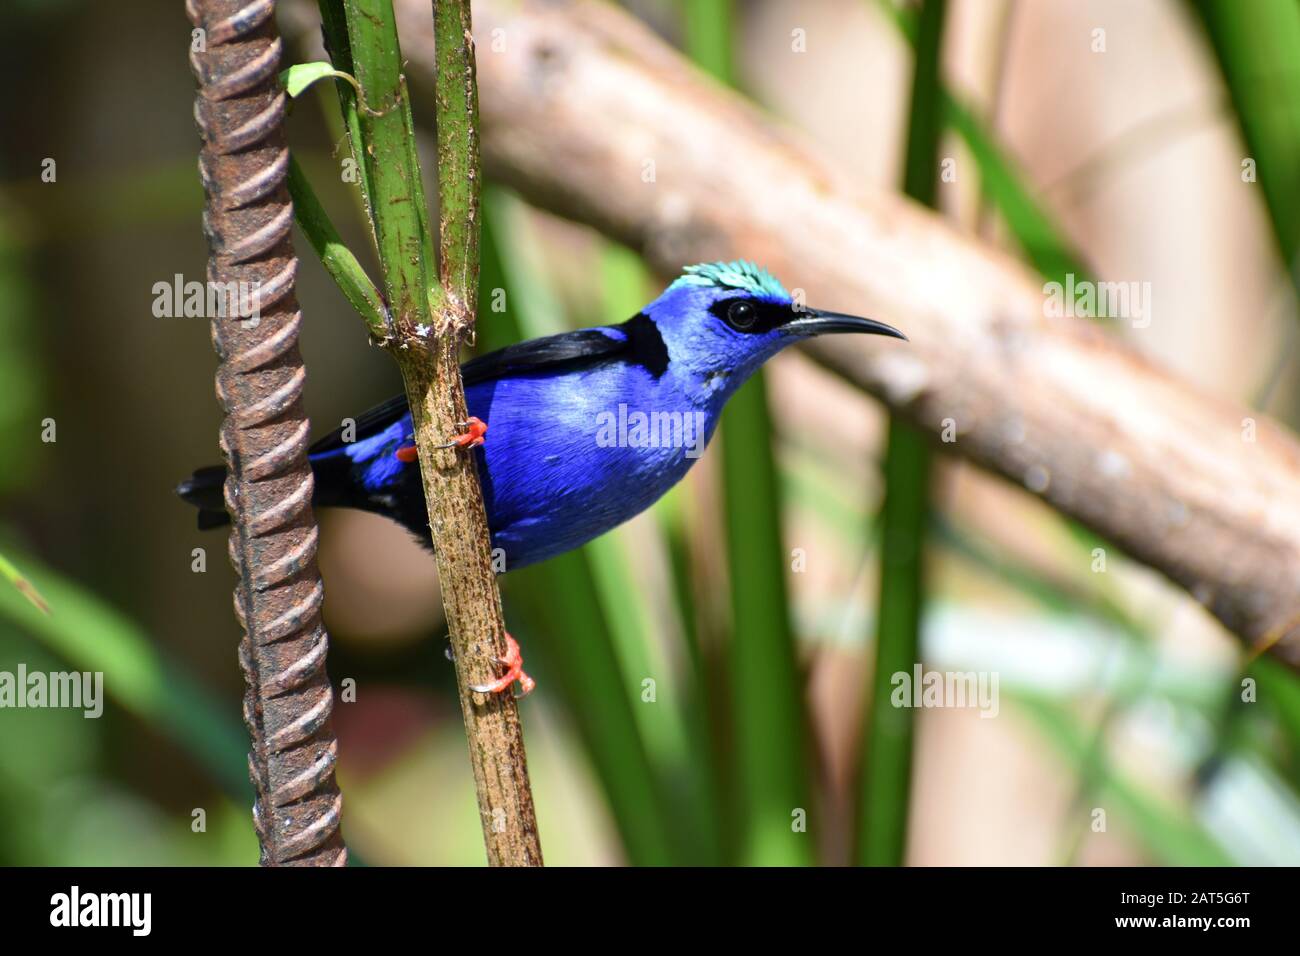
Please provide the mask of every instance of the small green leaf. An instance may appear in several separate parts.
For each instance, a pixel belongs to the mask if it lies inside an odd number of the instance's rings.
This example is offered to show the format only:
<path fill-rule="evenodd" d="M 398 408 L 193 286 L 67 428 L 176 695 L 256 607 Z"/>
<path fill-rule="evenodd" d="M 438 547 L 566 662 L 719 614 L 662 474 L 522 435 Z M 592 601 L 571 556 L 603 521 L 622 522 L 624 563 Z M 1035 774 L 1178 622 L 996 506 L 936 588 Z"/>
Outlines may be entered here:
<path fill-rule="evenodd" d="M 326 60 L 302 64 L 296 64 L 281 72 L 279 79 L 281 84 L 292 98 L 296 98 L 310 86 L 321 79 L 330 78 L 344 79 L 360 92 L 357 82 L 350 74 L 334 69 L 332 64 Z"/>

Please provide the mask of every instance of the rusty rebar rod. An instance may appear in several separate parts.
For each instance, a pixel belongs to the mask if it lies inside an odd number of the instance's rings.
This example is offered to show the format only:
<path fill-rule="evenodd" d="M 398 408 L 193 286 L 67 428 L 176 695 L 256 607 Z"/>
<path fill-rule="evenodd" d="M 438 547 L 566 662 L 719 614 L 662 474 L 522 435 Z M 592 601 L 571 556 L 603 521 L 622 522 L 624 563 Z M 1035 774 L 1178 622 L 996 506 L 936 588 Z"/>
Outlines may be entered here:
<path fill-rule="evenodd" d="M 212 316 L 212 338 L 220 361 L 215 386 L 225 415 L 219 438 L 229 468 L 224 492 L 232 523 L 228 552 L 240 579 L 234 595 L 236 615 L 245 631 L 239 655 L 246 682 L 244 716 L 253 741 L 248 763 L 256 794 L 254 814 L 263 865 L 344 865 L 347 855 L 339 829 L 341 798 L 334 776 L 337 745 L 330 721 L 334 697 L 325 669 L 328 636 L 321 617 L 323 588 L 316 564 L 317 528 L 311 506 L 313 477 L 305 454 L 311 427 L 301 402 L 305 371 L 297 344 L 301 316 L 295 296 L 296 259 L 291 242 L 292 208 L 284 183 L 289 157 L 282 130 L 286 98 L 276 83 L 282 47 L 274 23 L 275 0 L 187 0 L 187 12 L 196 29 L 190 60 L 200 86 L 195 113 L 203 143 L 198 164 L 207 199 L 203 225 L 209 243 L 208 282 L 225 295 L 223 314 Z"/>

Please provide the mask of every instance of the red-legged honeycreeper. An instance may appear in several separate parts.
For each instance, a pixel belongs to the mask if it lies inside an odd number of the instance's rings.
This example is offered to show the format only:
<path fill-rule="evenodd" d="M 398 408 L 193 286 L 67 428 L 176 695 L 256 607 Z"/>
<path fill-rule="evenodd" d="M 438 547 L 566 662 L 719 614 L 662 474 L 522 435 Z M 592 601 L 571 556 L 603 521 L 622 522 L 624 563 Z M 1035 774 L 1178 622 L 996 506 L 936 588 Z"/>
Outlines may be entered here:
<path fill-rule="evenodd" d="M 820 334 L 853 332 L 905 338 L 899 331 L 881 322 L 798 306 L 775 277 L 747 261 L 692 265 L 641 313 L 621 324 L 577 330 L 522 342 L 469 361 L 461 368 L 470 416 L 490 425 L 491 433 L 475 450 L 494 549 L 503 549 L 507 571 L 574 549 L 642 512 L 684 476 L 712 436 L 726 401 L 764 362 L 791 343 Z M 360 508 L 393 518 L 429 544 L 427 512 L 415 454 L 412 419 L 402 394 L 357 418 L 352 442 L 344 442 L 342 428 L 318 441 L 308 452 L 315 474 L 315 506 Z M 202 468 L 178 487 L 179 496 L 198 507 L 200 528 L 227 523 L 222 494 L 224 466 Z"/>
<path fill-rule="evenodd" d="M 526 566 L 580 546 L 645 510 L 683 477 L 711 438 L 727 399 L 768 359 L 793 342 L 821 334 L 854 332 L 905 338 L 901 332 L 881 322 L 799 306 L 772 275 L 748 261 L 691 265 L 653 302 L 629 321 L 525 341 L 469 361 L 461 367 L 472 430 L 455 442 L 476 456 L 495 558 L 503 553 L 505 570 Z M 400 395 L 357 418 L 351 442 L 344 442 L 342 428 L 320 440 L 308 452 L 315 476 L 314 505 L 365 509 L 394 519 L 429 544 L 430 532 L 406 395 Z M 224 466 L 199 469 L 176 489 L 182 498 L 198 507 L 200 529 L 226 523 L 222 490 Z M 491 437 L 483 439 L 483 422 L 491 426 Z"/>

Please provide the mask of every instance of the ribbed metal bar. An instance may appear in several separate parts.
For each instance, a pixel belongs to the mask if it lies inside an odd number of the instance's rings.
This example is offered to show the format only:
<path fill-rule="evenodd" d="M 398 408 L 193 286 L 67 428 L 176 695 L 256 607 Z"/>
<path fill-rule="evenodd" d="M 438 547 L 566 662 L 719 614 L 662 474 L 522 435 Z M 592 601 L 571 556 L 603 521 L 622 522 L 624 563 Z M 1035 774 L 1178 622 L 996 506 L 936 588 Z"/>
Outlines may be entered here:
<path fill-rule="evenodd" d="M 207 280 L 227 292 L 225 315 L 212 318 L 212 337 L 219 361 L 216 392 L 226 414 L 219 439 L 230 470 L 224 493 L 233 524 L 228 551 L 239 578 L 234 611 L 245 631 L 238 653 L 246 680 L 245 719 L 251 735 L 250 774 L 257 792 L 254 814 L 263 865 L 344 865 L 347 856 L 339 829 L 341 797 L 333 775 L 337 746 L 330 720 L 334 696 L 324 667 L 328 640 L 321 616 L 323 590 L 316 563 L 317 530 L 311 506 L 313 477 L 305 455 L 310 428 L 301 402 L 305 373 L 297 342 L 301 316 L 293 289 L 297 263 L 291 243 L 292 208 L 284 183 L 289 157 L 281 127 L 287 99 L 276 83 L 282 45 L 274 25 L 274 0 L 186 0 L 190 20 L 203 32 L 190 60 L 200 86 L 195 113 L 203 143 L 198 166 L 207 197 L 203 226 L 210 246 Z M 236 307 L 240 300 L 257 305 L 255 321 Z"/>

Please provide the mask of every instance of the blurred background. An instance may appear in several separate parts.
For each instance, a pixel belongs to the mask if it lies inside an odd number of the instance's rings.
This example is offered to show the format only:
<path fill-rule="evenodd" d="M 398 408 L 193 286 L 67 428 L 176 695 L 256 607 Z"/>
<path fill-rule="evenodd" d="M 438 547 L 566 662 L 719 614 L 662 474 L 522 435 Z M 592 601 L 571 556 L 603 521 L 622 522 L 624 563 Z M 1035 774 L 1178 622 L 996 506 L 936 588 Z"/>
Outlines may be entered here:
<path fill-rule="evenodd" d="M 522 706 L 542 844 L 549 864 L 1300 864 L 1300 681 L 1277 664 L 1252 665 L 1261 702 L 1242 701 L 1243 647 L 1186 594 L 1111 549 L 1099 574 L 1091 537 L 1021 490 L 947 457 L 886 462 L 887 417 L 871 399 L 793 352 L 774 360 L 736 425 L 685 480 L 651 511 L 578 552 L 503 578 L 507 620 L 540 687 Z M 0 579 L 0 671 L 103 670 L 106 708 L 99 720 L 68 710 L 0 710 L 0 864 L 252 864 L 257 860 L 224 532 L 200 533 L 172 487 L 195 467 L 219 460 L 207 320 L 153 316 L 154 283 L 202 278 L 205 259 L 185 12 L 170 0 L 7 0 L 0 16 L 0 550 L 53 608 L 46 616 Z M 1046 248 L 1094 277 L 1151 282 L 1160 321 L 1107 330 L 1206 391 L 1259 409 L 1294 428 L 1296 294 L 1285 262 L 1294 255 L 1289 187 L 1243 188 L 1241 158 L 1271 148 L 1282 161 L 1300 156 L 1300 6 L 1292 0 L 1254 2 L 951 0 L 940 36 L 946 91 L 966 109 L 966 129 L 943 128 L 939 152 L 980 170 L 937 195 L 954 222 L 1017 255 Z M 359 512 L 320 511 L 332 681 L 355 680 L 355 699 L 335 705 L 345 839 L 366 864 L 482 864 L 483 853 L 433 560 L 398 527 Z M 902 191 L 917 100 L 912 94 L 918 5 L 855 0 L 626 0 L 625 10 L 879 190 Z M 507 311 L 483 314 L 479 347 L 629 317 L 666 284 L 632 251 L 487 184 L 482 300 L 505 288 Z M 298 236 L 309 410 L 318 434 L 400 390 L 400 379 Z M 887 639 L 931 668 L 998 676 L 997 716 L 974 707 L 903 710 L 872 720 L 870 702 L 881 615 Z M 289 139 L 351 247 L 372 266 L 356 195 L 332 174 L 340 145 L 335 97 L 323 84 L 294 104 Z M 907 556 L 881 583 L 881 516 L 887 475 L 918 498 L 916 533 L 891 537 L 890 554 Z M 288 62 L 316 58 L 315 4 L 281 4 Z M 736 667 L 738 642 L 773 650 L 760 669 Z M 783 57 L 797 28 L 816 38 L 816 56 Z M 919 651 L 908 646 L 909 594 L 919 594 Z M 745 453 L 774 464 L 768 483 L 739 468 Z M 872 838 L 873 826 L 899 829 L 899 840 Z"/>

